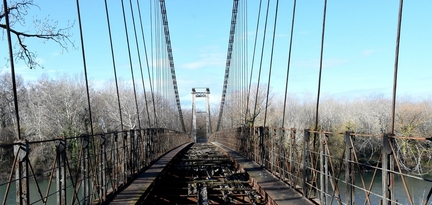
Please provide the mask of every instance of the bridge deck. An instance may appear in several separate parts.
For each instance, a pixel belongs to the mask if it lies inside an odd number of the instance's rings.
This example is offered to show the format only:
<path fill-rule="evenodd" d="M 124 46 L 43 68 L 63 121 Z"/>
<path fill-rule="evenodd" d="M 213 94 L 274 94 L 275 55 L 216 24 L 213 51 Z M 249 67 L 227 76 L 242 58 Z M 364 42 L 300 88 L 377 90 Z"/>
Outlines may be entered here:
<path fill-rule="evenodd" d="M 263 196 L 269 199 L 267 204 L 310 204 L 312 203 L 304 198 L 295 191 L 291 189 L 284 183 L 280 181 L 259 165 L 244 157 L 236 152 L 229 149 L 218 143 L 214 143 L 210 146 L 215 146 L 221 151 L 227 153 L 241 167 L 242 171 L 246 171 L 249 176 L 254 188 Z M 175 156 L 188 145 L 184 145 L 166 154 L 144 173 L 139 176 L 133 183 L 115 197 L 111 203 L 112 204 L 142 204 L 144 198 L 150 195 L 147 189 L 150 187 L 157 189 L 151 186 L 154 181 L 160 177 L 160 174 Z M 171 190 L 170 192 L 176 193 Z"/>
<path fill-rule="evenodd" d="M 274 176 L 269 172 L 259 165 L 251 160 L 244 157 L 238 153 L 230 149 L 219 143 L 213 143 L 224 151 L 232 157 L 249 175 L 259 186 L 276 204 L 281 205 L 299 205 L 314 204 L 308 200 L 292 189 L 286 184 L 282 182 Z"/>

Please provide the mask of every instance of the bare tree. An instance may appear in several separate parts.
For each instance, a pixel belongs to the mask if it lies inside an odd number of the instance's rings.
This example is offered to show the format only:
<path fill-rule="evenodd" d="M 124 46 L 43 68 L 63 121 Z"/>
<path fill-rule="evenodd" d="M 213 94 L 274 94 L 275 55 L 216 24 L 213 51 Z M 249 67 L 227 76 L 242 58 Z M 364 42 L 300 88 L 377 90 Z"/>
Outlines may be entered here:
<path fill-rule="evenodd" d="M 63 51 L 67 51 L 70 44 L 74 48 L 74 43 L 70 40 L 71 34 L 69 33 L 74 24 L 67 23 L 69 24 L 65 27 L 59 28 L 58 22 L 49 18 L 40 19 L 36 18 L 33 19 L 31 26 L 27 24 L 29 11 L 34 7 L 39 8 L 32 0 L 17 0 L 9 3 L 7 11 L 0 11 L 0 28 L 7 29 L 6 25 L 3 21 L 7 14 L 10 18 L 10 32 L 16 39 L 16 46 L 17 48 L 14 54 L 15 60 L 23 60 L 30 69 L 38 67 L 43 67 L 36 61 L 36 53 L 29 48 L 25 42 L 27 38 L 34 38 L 46 41 L 52 41 L 56 43 L 61 47 Z M 4 8 L 3 4 L 0 8 Z"/>
<path fill-rule="evenodd" d="M 68 137 L 86 133 L 87 129 L 88 117 L 86 107 L 81 105 L 86 103 L 85 93 L 85 89 L 82 78 L 77 76 L 73 77 L 63 75 L 54 80 L 46 77 L 39 79 L 39 81 L 29 86 L 29 108 L 28 115 L 30 116 L 28 122 L 23 125 L 32 134 L 31 136 L 38 140 L 48 139 L 63 135 Z"/>
<path fill-rule="evenodd" d="M 12 82 L 10 80 L 10 73 L 5 73 L 0 75 L 0 130 L 2 134 L 0 134 L 0 141 L 10 141 L 14 137 L 5 134 L 10 133 L 15 133 L 16 130 L 12 128 L 15 127 L 17 122 L 16 123 L 14 104 L 14 98 L 12 86 Z M 17 87 L 18 103 L 24 106 L 27 100 L 26 97 L 26 93 L 27 91 L 25 87 L 24 82 L 22 78 L 18 76 L 17 79 Z M 19 114 L 24 114 L 21 109 Z M 10 140 L 5 140 L 9 138 Z"/>

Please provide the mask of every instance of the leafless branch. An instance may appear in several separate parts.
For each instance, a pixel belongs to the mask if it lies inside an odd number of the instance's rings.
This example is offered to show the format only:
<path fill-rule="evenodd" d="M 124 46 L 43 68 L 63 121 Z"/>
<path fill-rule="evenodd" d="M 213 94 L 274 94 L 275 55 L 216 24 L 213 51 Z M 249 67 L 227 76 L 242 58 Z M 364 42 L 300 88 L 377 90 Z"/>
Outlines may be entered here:
<path fill-rule="evenodd" d="M 16 44 L 18 48 L 14 55 L 17 60 L 23 60 L 30 69 L 38 67 L 43 67 L 37 62 L 36 57 L 37 57 L 36 53 L 25 44 L 25 38 L 35 38 L 40 39 L 44 41 L 51 41 L 57 43 L 62 49 L 62 51 L 68 51 L 69 44 L 70 46 L 75 47 L 73 42 L 69 39 L 72 35 L 69 32 L 75 23 L 69 24 L 63 28 L 59 28 L 58 22 L 53 20 L 48 17 L 44 19 L 35 18 L 32 23 L 33 27 L 32 31 L 20 31 L 14 28 L 13 24 L 14 26 L 17 23 L 25 27 L 26 23 L 26 17 L 28 14 L 28 10 L 31 7 L 39 7 L 33 3 L 33 0 L 21 0 L 21 1 L 13 3 L 9 7 L 7 12 L 10 17 L 10 31 L 17 39 Z M 6 13 L 0 13 L 0 21 L 5 17 Z M 0 28 L 6 29 L 6 24 L 0 24 Z"/>

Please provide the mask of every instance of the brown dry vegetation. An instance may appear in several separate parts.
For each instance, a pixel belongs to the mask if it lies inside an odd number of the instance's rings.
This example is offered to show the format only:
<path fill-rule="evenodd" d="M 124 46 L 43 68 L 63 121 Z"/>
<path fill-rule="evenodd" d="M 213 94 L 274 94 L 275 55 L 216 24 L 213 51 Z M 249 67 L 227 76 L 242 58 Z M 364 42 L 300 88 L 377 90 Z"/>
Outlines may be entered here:
<path fill-rule="evenodd" d="M 36 81 L 26 84 L 19 78 L 18 92 L 22 133 L 23 137 L 31 141 L 53 139 L 59 136 L 75 136 L 85 133 L 89 130 L 87 106 L 83 77 L 59 76 L 55 80 L 43 77 Z M 346 131 L 379 135 L 384 132 L 389 132 L 389 126 L 391 119 L 391 101 L 380 94 L 359 99 L 351 99 L 347 100 L 329 96 L 321 98 L 319 114 L 319 128 L 328 131 L 337 133 Z M 413 136 L 430 138 L 432 134 L 432 99 L 421 100 L 405 97 L 398 100 L 395 122 L 395 134 L 399 136 Z M 91 88 L 92 119 L 95 132 L 121 130 L 115 86 L 113 82 L 107 82 L 105 88 L 99 89 Z M 431 158 L 432 154 L 430 141 L 417 141 L 409 139 L 401 139 L 396 141 L 399 157 L 405 170 L 418 173 L 429 173 L 432 169 Z M 290 96 L 287 102 L 284 127 L 300 130 L 314 128 L 315 118 L 315 99 L 308 94 L 296 96 Z M 5 144 L 12 143 L 15 138 L 15 125 L 13 104 L 9 73 L 0 75 L 0 143 Z M 123 83 L 119 85 L 124 129 L 139 128 L 132 87 Z M 177 106 L 169 102 L 161 96 L 155 94 L 155 102 L 158 119 L 158 126 L 175 129 L 179 126 L 179 122 L 175 116 Z M 223 114 L 222 128 L 235 127 L 245 125 L 246 104 L 228 102 Z M 373 160 L 373 156 L 379 152 L 381 145 L 381 140 L 378 136 L 367 138 L 356 138 L 356 150 L 365 161 Z M 266 126 L 275 127 L 282 127 L 283 99 L 271 93 L 267 111 Z M 253 122 L 254 126 L 262 126 L 264 121 L 265 101 L 263 92 L 259 92 L 259 97 L 256 104 L 255 115 L 251 114 L 255 103 L 255 97 L 251 95 L 250 111 L 246 118 L 248 124 Z M 147 111 L 142 91 L 139 95 L 139 113 L 141 121 L 140 126 L 144 128 L 155 125 L 152 98 L 147 98 L 150 114 Z M 12 149 L 0 148 L 0 159 L 3 169 L 1 173 L 7 174 L 13 157 Z M 335 153 L 339 152 L 343 139 L 341 135 L 335 135 L 330 140 Z M 218 111 L 218 106 L 213 106 L 211 111 L 212 117 L 212 129 L 216 130 Z M 31 161 L 51 164 L 53 159 L 41 154 Z M 186 131 L 190 131 L 190 109 L 184 109 L 184 118 Z M 34 151 L 45 153 L 53 148 L 39 147 L 33 147 Z"/>
<path fill-rule="evenodd" d="M 381 133 L 390 133 L 391 113 L 391 100 L 383 95 L 372 95 L 361 98 L 351 99 L 329 96 L 325 96 L 320 99 L 318 129 L 334 133 L 329 140 L 332 151 L 336 156 L 342 156 L 344 144 L 343 135 L 337 134 L 347 131 L 362 134 L 371 134 L 377 137 L 355 137 L 356 150 L 361 160 L 370 163 L 375 163 L 381 150 L 382 144 Z M 423 174 L 432 172 L 431 158 L 432 154 L 431 148 L 432 126 L 432 98 L 415 99 L 408 96 L 398 97 L 396 105 L 394 135 L 407 138 L 395 140 L 397 155 L 403 169 L 412 173 Z M 284 128 L 307 129 L 315 130 L 315 123 L 316 99 L 314 95 L 306 94 L 302 95 L 291 95 L 287 101 Z M 267 117 L 265 126 L 272 127 L 282 127 L 283 107 L 283 96 L 273 96 L 267 110 Z M 224 129 L 245 124 L 243 113 L 246 113 L 246 107 L 238 103 L 232 103 L 228 102 L 228 107 L 224 110 L 230 114 L 225 119 Z M 264 94 L 261 98 L 257 100 L 259 113 L 255 116 L 249 113 L 248 119 L 252 121 L 254 126 L 264 126 L 264 111 L 265 103 Z M 251 95 L 250 104 L 254 105 L 255 99 Z M 411 137 L 427 138 L 424 140 L 415 140 Z"/>

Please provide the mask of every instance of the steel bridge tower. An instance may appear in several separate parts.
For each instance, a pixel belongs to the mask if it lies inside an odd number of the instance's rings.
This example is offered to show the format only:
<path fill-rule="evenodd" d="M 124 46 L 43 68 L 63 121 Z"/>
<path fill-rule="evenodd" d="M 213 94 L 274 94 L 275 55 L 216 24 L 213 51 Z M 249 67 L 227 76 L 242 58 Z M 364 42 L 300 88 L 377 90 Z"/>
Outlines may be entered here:
<path fill-rule="evenodd" d="M 206 91 L 203 91 L 197 92 L 196 89 L 204 89 L 204 88 L 192 88 L 192 93 L 191 91 L 192 97 L 192 127 L 191 131 L 194 142 L 198 142 L 196 136 L 197 132 L 196 117 L 197 110 L 196 112 L 196 98 L 201 97 L 205 97 L 206 99 L 206 112 L 201 112 L 206 114 L 206 138 L 206 142 L 210 136 L 211 132 L 210 110 L 209 97 L 210 92 L 209 88 L 205 88 L 205 90 Z"/>

